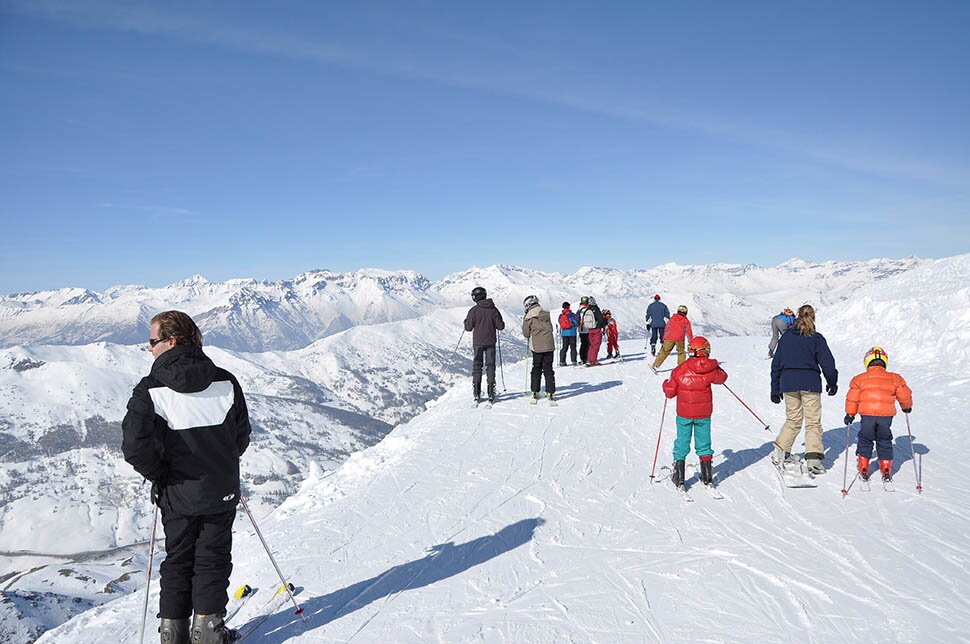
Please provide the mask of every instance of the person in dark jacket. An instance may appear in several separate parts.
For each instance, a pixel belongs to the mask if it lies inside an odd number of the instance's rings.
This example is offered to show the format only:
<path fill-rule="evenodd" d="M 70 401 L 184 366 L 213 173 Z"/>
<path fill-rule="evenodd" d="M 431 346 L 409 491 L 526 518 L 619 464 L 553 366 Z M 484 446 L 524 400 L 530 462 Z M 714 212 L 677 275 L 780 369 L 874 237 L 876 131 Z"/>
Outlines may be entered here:
<path fill-rule="evenodd" d="M 251 429 L 246 403 L 240 385 L 231 373 L 215 366 L 202 350 L 202 334 L 190 316 L 180 311 L 166 311 L 151 318 L 149 346 L 154 361 L 149 375 L 136 384 L 122 424 L 123 435 L 122 450 L 126 461 L 152 484 L 152 499 L 160 511 L 166 540 L 166 557 L 160 566 L 161 588 L 159 611 L 161 642 L 180 643 L 192 643 L 221 644 L 231 641 L 235 634 L 224 625 L 231 563 L 232 528 L 240 492 L 240 457 L 249 445 Z"/>
<path fill-rule="evenodd" d="M 695 449 L 700 461 L 700 478 L 703 484 L 713 483 L 712 459 L 714 454 L 711 438 L 711 419 L 713 408 L 712 384 L 724 384 L 728 376 L 716 360 L 710 358 L 711 345 L 703 336 L 696 336 L 689 342 L 691 357 L 673 369 L 669 379 L 663 382 L 662 388 L 667 398 L 677 397 L 677 437 L 674 443 L 672 482 L 678 487 L 684 484 L 685 476 L 685 459 L 690 450 L 691 437 L 693 436 Z"/>
<path fill-rule="evenodd" d="M 476 403 L 481 400 L 482 371 L 485 366 L 487 381 L 487 394 L 489 401 L 494 402 L 496 394 L 495 363 L 497 331 L 504 330 L 505 326 L 503 318 L 483 287 L 477 287 L 472 290 L 471 297 L 476 304 L 468 312 L 464 321 L 465 331 L 472 333 L 474 351 L 473 374 L 473 393 Z"/>
<path fill-rule="evenodd" d="M 668 307 L 662 302 L 660 294 L 655 294 L 653 302 L 647 307 L 645 317 L 647 326 L 650 331 L 650 341 L 651 355 L 656 355 L 656 345 L 659 337 L 662 344 L 663 340 L 663 332 L 668 320 L 671 316 Z"/>
<path fill-rule="evenodd" d="M 804 305 L 799 308 L 795 324 L 781 335 L 771 365 L 771 401 L 778 405 L 784 397 L 786 408 L 786 420 L 775 440 L 772 461 L 777 464 L 792 460 L 790 451 L 805 422 L 805 459 L 810 473 L 819 474 L 826 472 L 823 465 L 824 448 L 822 441 L 821 410 L 822 374 L 826 382 L 825 390 L 829 396 L 836 396 L 838 375 L 834 358 L 825 339 L 815 328 L 815 312 L 812 306 Z"/>

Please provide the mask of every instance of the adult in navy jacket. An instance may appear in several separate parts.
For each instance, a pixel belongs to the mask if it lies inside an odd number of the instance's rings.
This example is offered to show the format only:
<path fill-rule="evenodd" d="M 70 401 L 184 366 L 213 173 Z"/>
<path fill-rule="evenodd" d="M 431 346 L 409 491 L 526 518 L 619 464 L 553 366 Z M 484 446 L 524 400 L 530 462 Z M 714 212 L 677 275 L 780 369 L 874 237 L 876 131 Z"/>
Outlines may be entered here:
<path fill-rule="evenodd" d="M 220 644 L 232 641 L 233 634 L 224 623 L 231 563 L 232 528 L 240 492 L 239 459 L 248 446 L 251 430 L 247 407 L 240 385 L 232 374 L 215 366 L 202 350 L 202 334 L 192 319 L 181 311 L 167 311 L 152 317 L 149 344 L 154 360 L 150 374 L 135 387 L 122 424 L 124 457 L 139 473 L 152 482 L 152 499 L 160 509 L 166 540 L 166 557 L 160 568 L 160 641 Z"/>
<path fill-rule="evenodd" d="M 825 472 L 822 462 L 824 451 L 822 440 L 821 409 L 822 375 L 826 382 L 825 390 L 830 397 L 837 393 L 838 373 L 833 356 L 824 337 L 815 330 L 815 312 L 812 306 L 804 305 L 798 309 L 798 315 L 794 325 L 781 336 L 772 360 L 771 373 L 771 401 L 777 405 L 784 398 L 786 406 L 786 420 L 774 442 L 773 462 L 780 463 L 791 458 L 791 449 L 805 422 L 805 459 L 810 471 L 817 474 Z"/>

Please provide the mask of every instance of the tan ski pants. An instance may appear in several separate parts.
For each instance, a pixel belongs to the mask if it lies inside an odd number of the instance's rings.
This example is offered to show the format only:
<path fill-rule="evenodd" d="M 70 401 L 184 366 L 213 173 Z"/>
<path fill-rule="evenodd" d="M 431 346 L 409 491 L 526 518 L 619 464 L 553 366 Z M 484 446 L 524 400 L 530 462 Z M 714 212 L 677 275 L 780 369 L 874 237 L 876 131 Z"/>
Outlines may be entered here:
<path fill-rule="evenodd" d="M 786 420 L 775 441 L 776 445 L 786 452 L 791 452 L 796 438 L 801 431 L 803 422 L 805 426 L 805 452 L 806 458 L 821 458 L 824 453 L 822 438 L 821 411 L 821 394 L 817 392 L 800 391 L 784 393 L 784 400 L 786 408 Z"/>

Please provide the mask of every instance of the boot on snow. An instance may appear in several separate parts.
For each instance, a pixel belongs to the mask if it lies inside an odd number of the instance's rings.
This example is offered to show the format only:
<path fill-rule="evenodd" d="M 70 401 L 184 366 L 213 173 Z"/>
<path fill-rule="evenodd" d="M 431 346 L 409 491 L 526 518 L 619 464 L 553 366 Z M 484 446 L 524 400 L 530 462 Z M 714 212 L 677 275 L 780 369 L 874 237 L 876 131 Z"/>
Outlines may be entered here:
<path fill-rule="evenodd" d="M 880 470 L 882 474 L 882 481 L 892 481 L 892 459 L 879 459 Z"/>
<path fill-rule="evenodd" d="M 672 483 L 677 487 L 682 487 L 685 480 L 685 460 L 678 460 L 673 463 L 671 478 Z"/>
<path fill-rule="evenodd" d="M 481 400 L 481 385 L 473 385 L 473 393 L 474 401 L 478 404 Z"/>
<path fill-rule="evenodd" d="M 489 403 L 494 403 L 496 398 L 496 389 L 495 385 L 490 385 L 487 387 L 487 391 Z"/>
<path fill-rule="evenodd" d="M 811 474 L 818 475 L 824 474 L 826 470 L 823 463 L 821 458 L 814 457 L 810 458 L 806 458 L 806 465 L 808 470 Z"/>
<path fill-rule="evenodd" d="M 712 457 L 702 457 L 700 461 L 700 479 L 703 484 L 708 485 L 713 482 L 713 478 Z"/>
<path fill-rule="evenodd" d="M 190 619 L 187 617 L 178 619 L 162 618 L 159 629 L 161 644 L 190 644 Z"/>
<path fill-rule="evenodd" d="M 857 455 L 857 467 L 860 478 L 864 481 L 869 480 L 870 473 L 869 472 L 870 459 L 861 455 Z"/>
<path fill-rule="evenodd" d="M 237 639 L 237 632 L 225 626 L 224 619 L 227 612 L 223 612 L 204 615 L 196 613 L 193 617 L 191 631 L 191 644 L 230 644 Z"/>
<path fill-rule="evenodd" d="M 652 344 L 650 347 L 651 355 L 654 356 L 656 355 L 656 349 L 655 345 Z"/>

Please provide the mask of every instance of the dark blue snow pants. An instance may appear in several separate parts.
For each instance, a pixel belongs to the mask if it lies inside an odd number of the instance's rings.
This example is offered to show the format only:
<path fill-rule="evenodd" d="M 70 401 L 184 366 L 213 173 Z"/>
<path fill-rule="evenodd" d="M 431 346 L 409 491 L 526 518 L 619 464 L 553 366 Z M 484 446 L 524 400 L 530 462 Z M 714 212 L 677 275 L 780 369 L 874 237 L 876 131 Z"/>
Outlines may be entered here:
<path fill-rule="evenodd" d="M 861 420 L 856 454 L 871 459 L 873 448 L 873 443 L 875 442 L 879 459 L 893 459 L 893 437 L 890 429 L 893 417 L 889 416 L 868 416 L 862 415 Z"/>
<path fill-rule="evenodd" d="M 650 342 L 651 346 L 655 346 L 659 338 L 662 344 L 663 338 L 663 334 L 665 327 L 651 327 L 651 335 Z"/>

